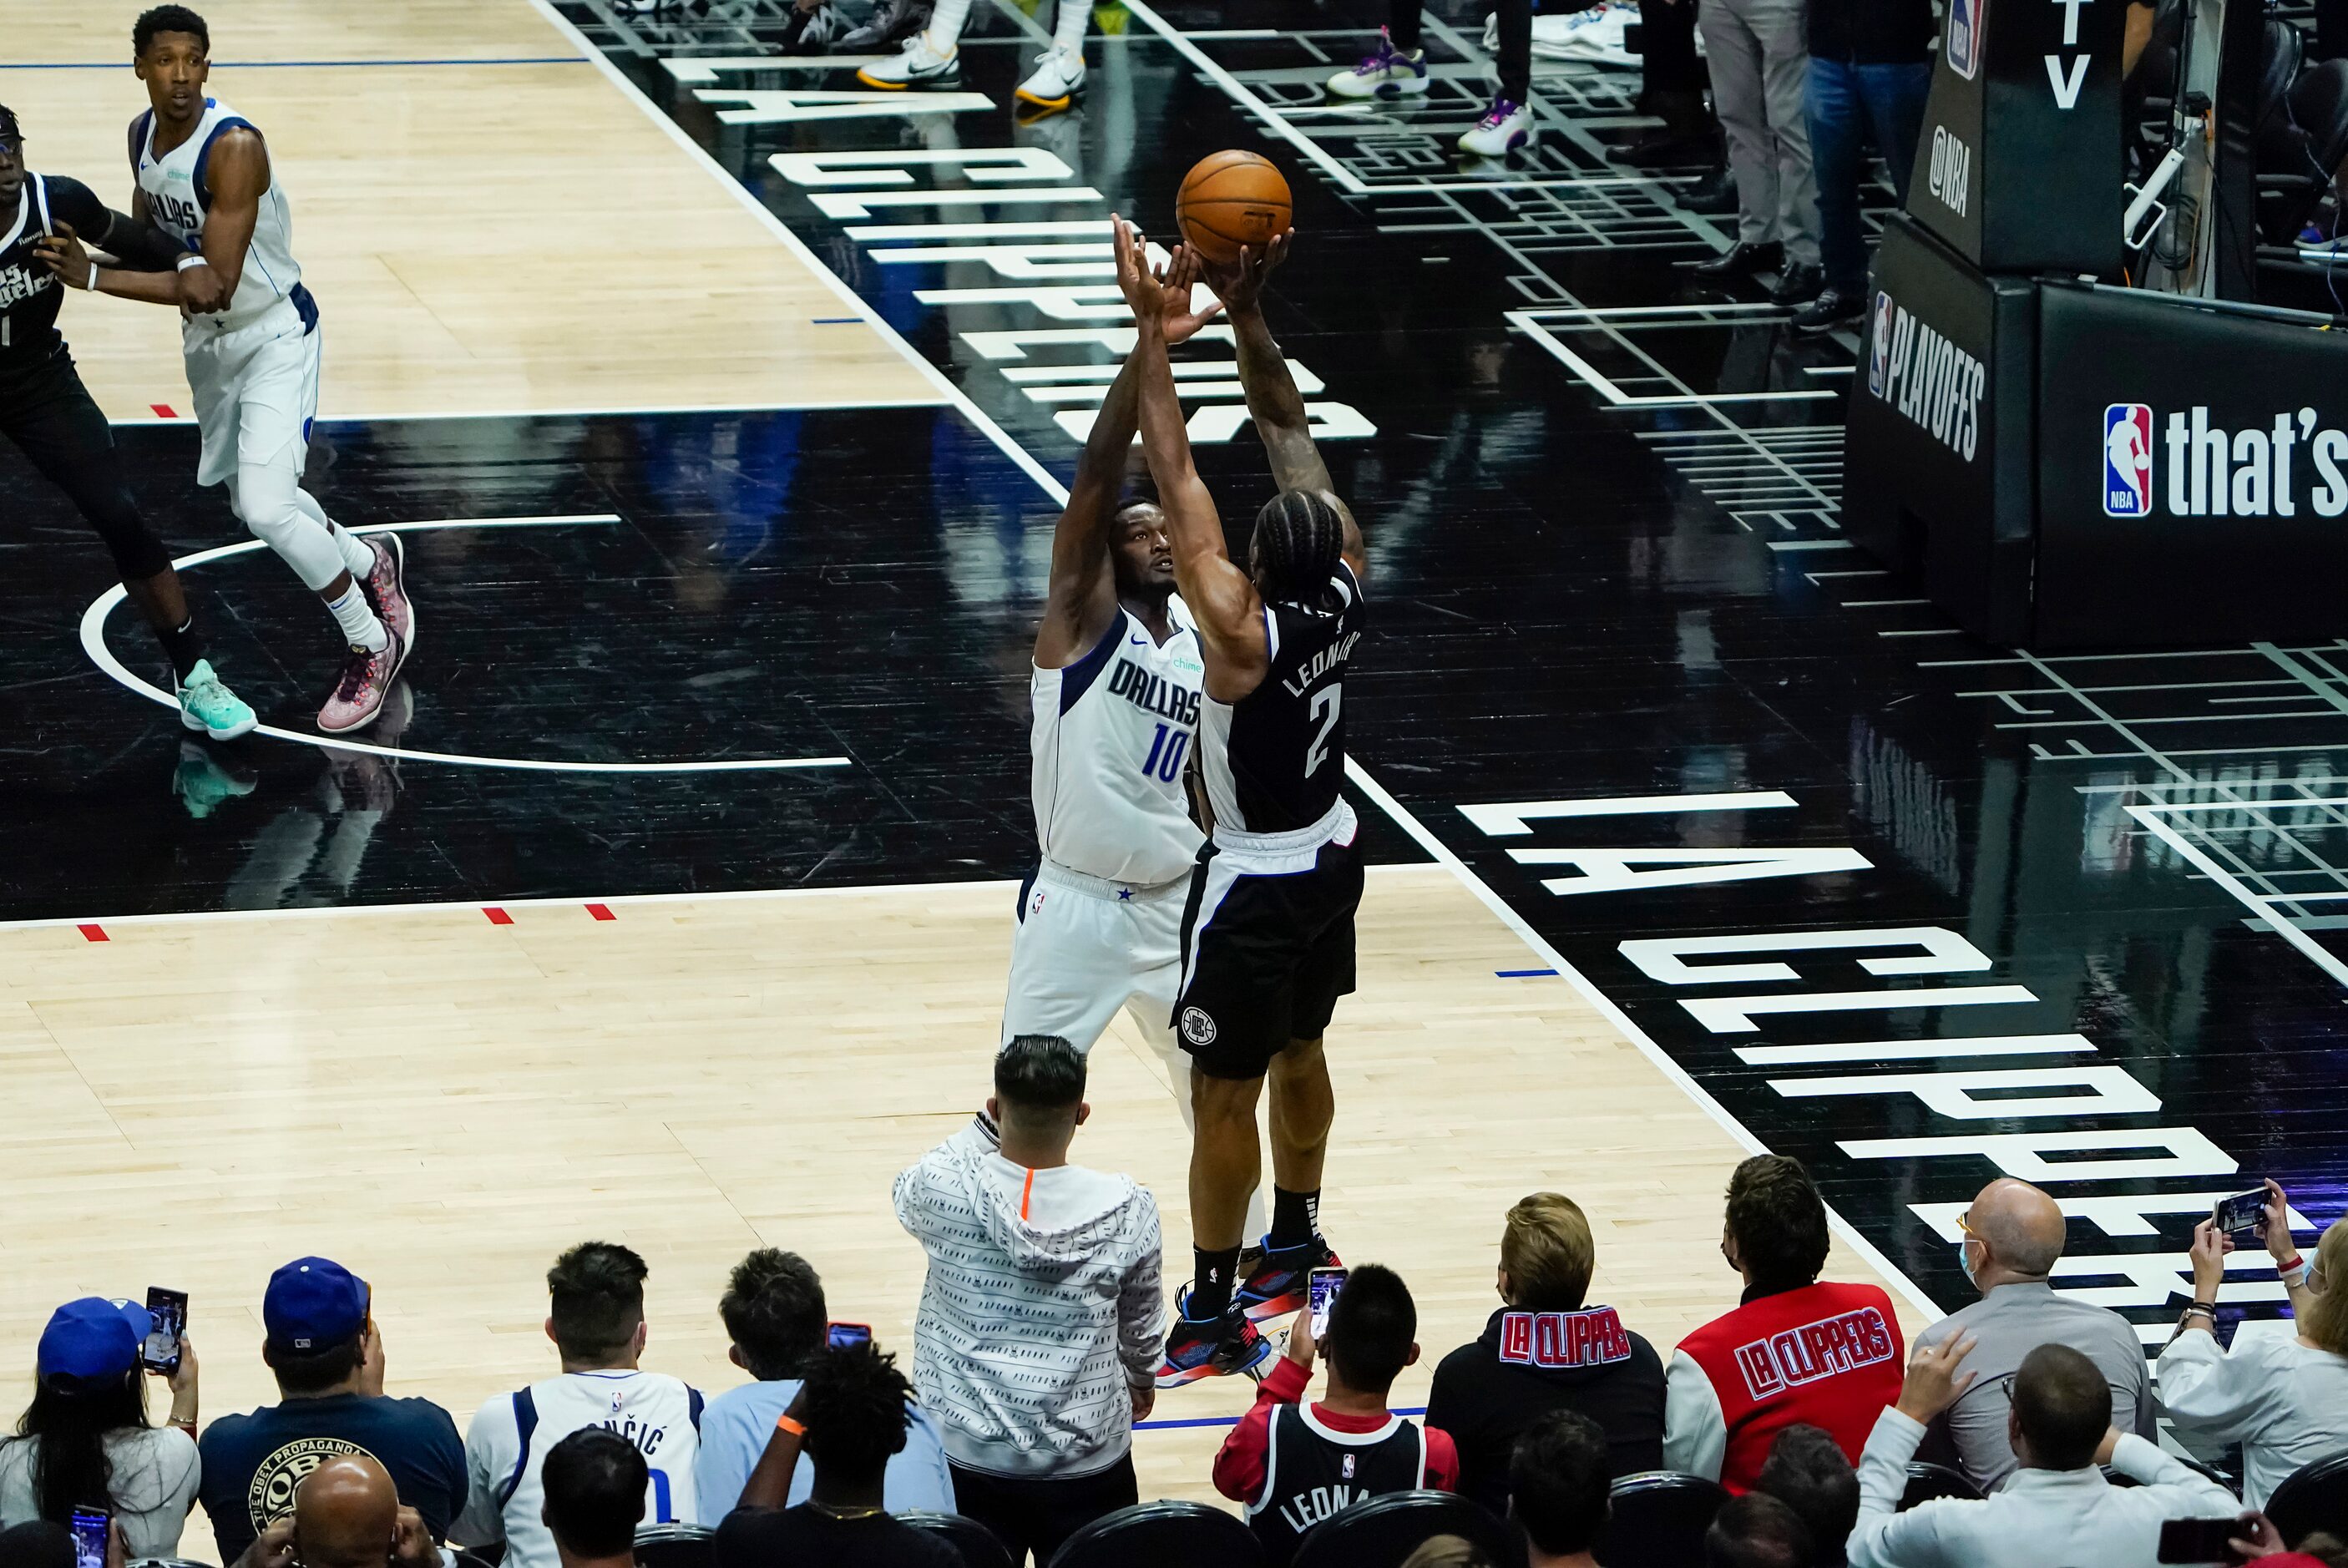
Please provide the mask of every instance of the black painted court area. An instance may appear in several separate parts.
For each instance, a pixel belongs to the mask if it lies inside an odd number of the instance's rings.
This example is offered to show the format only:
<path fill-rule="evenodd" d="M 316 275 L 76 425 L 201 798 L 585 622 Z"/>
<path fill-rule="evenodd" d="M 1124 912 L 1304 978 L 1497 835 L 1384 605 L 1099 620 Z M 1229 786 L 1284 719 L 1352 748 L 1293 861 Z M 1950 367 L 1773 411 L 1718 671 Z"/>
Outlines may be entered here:
<path fill-rule="evenodd" d="M 1029 289 L 983 257 L 880 260 L 881 251 L 980 238 L 858 234 L 860 226 L 1069 222 L 1120 208 L 1163 230 L 1181 171 L 1223 146 L 1265 150 L 1290 173 L 1304 237 L 1268 309 L 1286 348 L 1363 427 L 1323 449 L 1372 538 L 1375 614 L 1347 707 L 1378 856 L 1424 859 L 1412 828 L 1457 856 L 1666 1059 L 1766 1145 L 1809 1159 L 1856 1232 L 1936 1298 L 1962 1301 L 1949 1213 L 2003 1167 L 2083 1202 L 2063 1282 L 2130 1312 L 2156 1342 L 2177 1306 L 2165 1270 L 2207 1197 L 2275 1174 L 2319 1224 L 2339 1212 L 2348 1179 L 2343 1018 L 2348 799 L 2348 649 L 2249 647 L 2042 662 L 1972 644 L 1838 535 L 1840 400 L 1855 343 L 1796 344 L 1755 290 L 1707 294 L 1672 271 L 1723 240 L 1602 157 L 1637 122 L 1621 76 L 1542 66 L 1540 158 L 1463 178 L 1443 150 L 1478 107 L 1476 26 L 1463 15 L 1433 36 L 1446 83 L 1423 109 L 1291 121 L 1319 152 L 1272 134 L 1248 103 L 1309 105 L 1311 80 L 1359 49 L 1372 6 L 1251 6 L 1251 36 L 1178 43 L 1141 15 L 1116 13 L 1079 113 L 1023 128 L 1004 106 L 1035 45 L 994 10 L 967 43 L 962 89 L 993 100 L 983 112 L 723 121 L 721 95 L 854 87 L 845 75 L 733 67 L 693 84 L 670 62 L 758 55 L 758 8 L 590 32 L 623 70 L 1027 451 L 1065 477 L 1076 446 L 1055 418 L 1111 350 L 1074 337 L 1123 319 L 1080 270 L 1054 301 L 934 292 Z M 418 422 L 324 429 L 312 487 L 346 523 L 544 516 L 607 520 L 408 535 L 422 637 L 396 745 L 469 757 L 632 765 L 844 757 L 840 767 L 711 772 L 530 770 L 337 753 L 263 739 L 212 748 L 92 668 L 76 624 L 108 580 L 103 552 L 18 463 L 0 459 L 1 794 L 12 830 L 0 914 L 36 919 L 302 904 L 600 895 L 1016 876 L 1030 857 L 1024 670 L 1056 505 L 964 415 L 946 408 Z M 331 625 L 273 560 L 249 553 L 191 573 L 228 674 L 273 723 L 305 728 L 330 676 Z M 983 190 L 956 155 L 1015 148 L 1066 167 L 1017 183 L 1098 192 L 832 215 L 775 154 L 902 152 L 915 190 Z M 187 550 L 239 537 L 217 495 L 190 500 L 192 430 L 125 429 L 139 492 Z M 1200 457 L 1229 518 L 1251 515 L 1268 481 L 1246 431 Z M 144 670 L 145 634 L 118 611 L 110 645 Z M 2269 1315 L 2280 1290 L 2246 1274 L 2239 1305 Z M 1218 26 L 1204 5 L 1168 9 L 1166 27 Z M 986 333 L 1066 333 L 1007 355 Z"/>

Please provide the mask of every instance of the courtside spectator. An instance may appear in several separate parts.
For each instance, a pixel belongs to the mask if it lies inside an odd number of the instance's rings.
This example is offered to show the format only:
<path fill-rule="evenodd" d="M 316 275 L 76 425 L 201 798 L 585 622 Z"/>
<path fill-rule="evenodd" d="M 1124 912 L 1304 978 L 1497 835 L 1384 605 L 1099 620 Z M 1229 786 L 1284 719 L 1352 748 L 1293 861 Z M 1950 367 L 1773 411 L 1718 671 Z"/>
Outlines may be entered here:
<path fill-rule="evenodd" d="M 559 1553 L 543 1520 L 542 1463 L 559 1440 L 585 1426 L 609 1426 L 637 1446 L 648 1465 L 647 1520 L 652 1522 L 697 1522 L 693 1478 L 703 1397 L 675 1377 L 643 1370 L 639 1365 L 648 1335 L 644 1312 L 644 1261 L 624 1245 L 592 1241 L 565 1251 L 547 1274 L 551 1308 L 544 1328 L 561 1356 L 561 1375 L 483 1404 L 467 1433 L 466 1454 L 471 1495 L 453 1534 L 467 1546 L 506 1541 L 505 1568 L 559 1568 Z"/>
<path fill-rule="evenodd" d="M 1684 1337 L 1668 1367 L 1664 1466 L 1720 1480 L 1733 1494 L 1750 1490 L 1779 1430 L 1798 1422 L 1824 1428 L 1855 1460 L 1879 1412 L 1899 1394 L 1903 1343 L 1890 1301 L 1879 1286 L 1818 1282 L 1829 1247 L 1825 1204 L 1800 1162 L 1788 1157 L 1761 1154 L 1741 1162 L 1729 1183 L 1722 1254 L 1746 1281 L 1740 1306 Z"/>
<path fill-rule="evenodd" d="M 464 1505 L 467 1489 L 464 1449 L 448 1412 L 427 1399 L 386 1398 L 384 1338 L 371 1316 L 371 1293 L 366 1284 L 330 1260 L 307 1256 L 284 1264 L 272 1275 L 264 1294 L 263 1358 L 278 1383 L 280 1404 L 213 1419 L 202 1433 L 202 1499 L 223 1564 L 232 1563 L 267 1526 L 292 1515 L 295 1484 L 325 1459 L 354 1456 L 374 1460 L 391 1476 L 399 1502 L 417 1511 L 435 1540 L 443 1540 Z"/>
<path fill-rule="evenodd" d="M 241 1568 L 440 1568 L 441 1553 L 417 1510 L 401 1506 L 392 1477 L 382 1464 L 362 1454 L 330 1458 L 300 1478 L 294 1490 L 292 1518 L 274 1522 L 237 1562 Z"/>
<path fill-rule="evenodd" d="M 1000 1143 L 978 1121 L 939 1146 L 898 1177 L 893 1193 L 900 1223 L 923 1245 L 929 1264 L 915 1326 L 914 1380 L 922 1408 L 942 1426 L 959 1512 L 987 1523 L 1019 1562 L 1031 1551 L 1040 1568 L 1070 1533 L 1092 1520 L 1138 1501 L 1130 1449 L 1132 1425 L 1151 1410 L 1164 1329 L 1159 1218 L 1153 1198 L 1129 1178 L 1068 1163 L 1068 1146 L 1090 1110 L 1084 1101 L 1085 1059 L 1066 1039 L 1024 1035 L 999 1054 L 987 1113 Z"/>
<path fill-rule="evenodd" d="M 2243 1444 L 2243 1498 L 2251 1508 L 2261 1508 L 2282 1480 L 2305 1463 L 2348 1449 L 2348 1219 L 2335 1221 L 2323 1233 L 2312 1262 L 2301 1256 L 2290 1235 L 2287 1198 L 2271 1180 L 2262 1237 L 2290 1295 L 2296 1333 L 2262 1333 L 2238 1327 L 2230 1350 L 2219 1346 L 2212 1314 L 2231 1243 L 2207 1221 L 2197 1228 L 2190 1255 L 2194 1277 L 2193 1304 L 2185 1310 L 2178 1334 L 2158 1357 L 2162 1404 L 2178 1429 L 2217 1441 Z"/>
<path fill-rule="evenodd" d="M 1528 1568 L 1596 1568 L 1591 1548 L 1609 1518 L 1612 1459 L 1605 1434 L 1595 1421 L 1575 1411 L 1559 1410 L 1537 1418 L 1515 1442 L 1508 1471 L 1509 1511 L 1528 1539 Z"/>
<path fill-rule="evenodd" d="M 68 1527 L 37 1520 L 0 1530 L 0 1568 L 77 1568 L 77 1553 Z"/>
<path fill-rule="evenodd" d="M 729 1358 L 758 1380 L 712 1397 L 704 1411 L 695 1475 L 696 1500 L 705 1522 L 721 1518 L 738 1501 L 749 1474 L 765 1449 L 776 1424 L 798 1393 L 803 1367 L 827 1348 L 828 1315 L 822 1283 L 810 1264 L 795 1253 L 762 1247 L 750 1253 L 734 1270 L 718 1308 L 731 1340 Z M 891 1511 L 956 1511 L 953 1485 L 938 1429 L 916 1405 L 911 1408 L 906 1445 L 889 1460 L 884 1500 Z M 796 1476 L 788 1503 L 807 1501 L 812 1473 L 803 1470 Z"/>
<path fill-rule="evenodd" d="M 1401 1564 L 1401 1568 L 1495 1568 L 1490 1560 L 1471 1542 L 1457 1535 L 1442 1534 L 1430 1537 L 1417 1547 Z"/>
<path fill-rule="evenodd" d="M 1855 1469 L 1834 1439 L 1821 1429 L 1801 1423 L 1781 1430 L 1756 1481 L 1754 1491 L 1784 1501 L 1802 1521 L 1810 1537 L 1813 1562 L 1820 1568 L 1839 1568 L 1845 1562 L 1849 1536 L 1855 1526 L 1859 1509 L 1859 1488 Z"/>
<path fill-rule="evenodd" d="M 1788 1505 L 1770 1495 L 1756 1491 L 1727 1501 L 1715 1515 L 1704 1536 L 1705 1568 L 1809 1568 L 1814 1561 L 1814 1542 L 1804 1522 Z"/>
<path fill-rule="evenodd" d="M 1460 1453 L 1460 1491 L 1498 1513 L 1507 1510 L 1509 1456 L 1517 1439 L 1539 1417 L 1560 1409 L 1577 1411 L 1593 1419 L 1607 1437 L 1613 1476 L 1661 1469 L 1664 1397 L 1663 1364 L 1648 1341 L 1623 1327 L 1613 1307 L 1584 1305 L 1594 1265 L 1594 1243 L 1584 1212 L 1569 1197 L 1537 1191 L 1509 1211 L 1500 1246 L 1498 1290 L 1506 1305 L 1492 1315 L 1480 1338 L 1447 1355 L 1434 1374 L 1426 1422 L 1448 1433 Z"/>
<path fill-rule="evenodd" d="M 1899 1513 L 1907 1481 L 1906 1468 L 1931 1421 L 1974 1380 L 1961 1366 L 1973 1346 L 1969 1335 L 1941 1345 L 1919 1347 L 1906 1372 L 1898 1403 L 1880 1415 L 1859 1462 L 1860 1519 L 1849 1544 L 1850 1568 L 2011 1568 L 2023 1564 L 2092 1564 L 2096 1568 L 2154 1568 L 2163 1520 L 2236 1515 L 2240 1506 L 2228 1491 L 2141 1438 L 2111 1426 L 2108 1383 L 2095 1363 L 2069 1346 L 2045 1345 L 2025 1356 L 2013 1381 L 2011 1439 L 2021 1467 L 1997 1492 L 1982 1500 L 1936 1499 Z M 2137 1485 L 2116 1488 L 2099 1467 L 2106 1463 Z"/>
<path fill-rule="evenodd" d="M 179 1369 L 170 1379 L 173 1398 L 170 1420 L 161 1428 L 148 1427 L 140 1348 L 151 1325 L 143 1307 L 89 1296 L 67 1303 L 52 1315 L 37 1344 L 36 1390 L 13 1438 L 0 1444 L 0 1528 L 38 1521 L 69 1526 L 76 1507 L 98 1506 L 112 1511 L 130 1557 L 174 1556 L 197 1491 L 200 1471 L 196 1440 L 198 1379 L 193 1347 L 182 1337 Z"/>
<path fill-rule="evenodd" d="M 2002 1485 L 2017 1466 L 2007 1435 L 2012 1377 L 2026 1354 L 2044 1344 L 2068 1345 L 2099 1367 L 2111 1388 L 2111 1425 L 2148 1439 L 2157 1436 L 2155 1408 L 2144 1348 L 2133 1324 L 2115 1311 L 2054 1292 L 2049 1280 L 2065 1243 L 2065 1220 L 2054 1200 L 2027 1182 L 2003 1177 L 1986 1185 L 1959 1221 L 1962 1267 L 1982 1298 L 1919 1333 L 1917 1346 L 1945 1344 L 1966 1333 L 1976 1341 L 1966 1368 L 1977 1375 L 1972 1387 L 1937 1419 L 1927 1444 L 1948 1443 L 1962 1473 L 1984 1494 Z"/>
<path fill-rule="evenodd" d="M 719 1523 L 713 1544 L 716 1568 L 960 1568 L 961 1556 L 945 1540 L 894 1520 L 884 1503 L 886 1463 L 905 1444 L 911 1409 L 910 1386 L 891 1357 L 869 1343 L 818 1355 L 806 1366 L 804 1383 L 791 1408 L 774 1426 L 767 1448 L 746 1485 L 744 1501 Z M 814 1469 L 808 1501 L 787 1509 L 776 1505 L 791 1491 L 802 1444 Z"/>
<path fill-rule="evenodd" d="M 1293 1321 L 1285 1352 L 1260 1385 L 1255 1402 L 1224 1442 L 1214 1461 L 1211 1476 L 1219 1493 L 1244 1505 L 1250 1524 L 1275 1565 L 1286 1563 L 1305 1532 L 1328 1517 L 1375 1496 L 1413 1489 L 1457 1490 L 1457 1449 L 1444 1431 L 1421 1427 L 1387 1410 L 1387 1393 L 1399 1372 L 1418 1359 L 1415 1303 L 1403 1281 L 1390 1269 L 1372 1264 L 1353 1268 L 1328 1313 L 1325 1346 L 1315 1345 L 1309 1305 Z M 1327 1361 L 1325 1398 L 1309 1407 L 1302 1403 L 1319 1352 Z"/>
<path fill-rule="evenodd" d="M 554 1541 L 562 1568 L 633 1568 L 634 1537 L 644 1512 L 649 1470 L 640 1451 L 618 1433 L 601 1427 L 587 1427 L 567 1435 L 548 1451 L 541 1472 L 543 1494 L 542 1520 Z"/>

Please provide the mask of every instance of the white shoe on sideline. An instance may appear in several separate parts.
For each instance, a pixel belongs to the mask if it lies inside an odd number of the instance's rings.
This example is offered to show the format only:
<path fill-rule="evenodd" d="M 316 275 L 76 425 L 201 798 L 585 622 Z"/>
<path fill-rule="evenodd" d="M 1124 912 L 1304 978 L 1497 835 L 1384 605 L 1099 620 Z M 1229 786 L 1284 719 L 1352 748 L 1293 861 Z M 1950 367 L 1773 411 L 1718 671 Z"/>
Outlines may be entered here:
<path fill-rule="evenodd" d="M 899 55 L 860 68 L 856 77 L 867 86 L 889 89 L 901 89 L 923 82 L 941 79 L 955 72 L 958 67 L 958 47 L 950 44 L 942 52 L 934 46 L 927 30 L 911 37 Z"/>
<path fill-rule="evenodd" d="M 1503 98 L 1497 98 L 1476 126 L 1459 139 L 1460 152 L 1472 157 L 1489 159 L 1504 158 L 1511 151 L 1532 145 L 1538 135 L 1529 106 Z"/>
<path fill-rule="evenodd" d="M 1086 68 L 1081 55 L 1056 48 L 1045 52 L 1029 76 L 1016 88 L 1014 95 L 1019 101 L 1047 109 L 1064 109 L 1071 107 L 1076 96 L 1083 90 Z"/>

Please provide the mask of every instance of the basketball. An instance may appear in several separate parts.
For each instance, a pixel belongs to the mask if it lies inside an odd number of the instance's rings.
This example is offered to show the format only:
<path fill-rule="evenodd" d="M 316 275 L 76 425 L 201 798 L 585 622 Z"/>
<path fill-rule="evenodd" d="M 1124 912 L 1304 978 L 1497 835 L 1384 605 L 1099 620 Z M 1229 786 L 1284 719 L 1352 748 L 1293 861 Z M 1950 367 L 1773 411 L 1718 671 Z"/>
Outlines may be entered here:
<path fill-rule="evenodd" d="M 1192 167 L 1180 184 L 1175 215 L 1183 238 L 1208 261 L 1220 265 L 1234 263 L 1242 245 L 1260 250 L 1272 239 L 1289 231 L 1292 218 L 1290 189 L 1277 168 L 1264 157 L 1243 150 L 1213 153 Z"/>

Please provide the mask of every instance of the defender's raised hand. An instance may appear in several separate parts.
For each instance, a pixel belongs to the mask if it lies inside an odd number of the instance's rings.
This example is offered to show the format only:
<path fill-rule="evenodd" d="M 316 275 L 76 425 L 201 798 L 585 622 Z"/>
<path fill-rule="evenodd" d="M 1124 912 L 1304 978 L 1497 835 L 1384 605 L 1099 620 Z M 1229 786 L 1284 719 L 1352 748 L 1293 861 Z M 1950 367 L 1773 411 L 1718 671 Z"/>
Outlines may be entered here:
<path fill-rule="evenodd" d="M 1117 281 L 1138 325 L 1162 324 L 1165 314 L 1165 288 L 1146 263 L 1143 235 L 1114 212 L 1111 217 Z"/>
<path fill-rule="evenodd" d="M 1223 311 L 1221 302 L 1211 300 L 1201 309 L 1192 309 L 1191 302 L 1204 268 L 1202 261 L 1196 251 L 1186 244 L 1177 246 L 1157 275 L 1164 294 L 1160 326 L 1165 340 L 1170 346 L 1186 341 Z"/>
<path fill-rule="evenodd" d="M 1294 234 L 1293 230 L 1273 237 L 1263 249 L 1241 246 L 1236 263 L 1208 268 L 1208 282 L 1231 310 L 1237 312 L 1257 310 L 1262 290 L 1270 273 L 1282 264 L 1289 255 Z"/>

